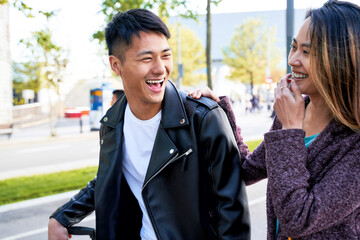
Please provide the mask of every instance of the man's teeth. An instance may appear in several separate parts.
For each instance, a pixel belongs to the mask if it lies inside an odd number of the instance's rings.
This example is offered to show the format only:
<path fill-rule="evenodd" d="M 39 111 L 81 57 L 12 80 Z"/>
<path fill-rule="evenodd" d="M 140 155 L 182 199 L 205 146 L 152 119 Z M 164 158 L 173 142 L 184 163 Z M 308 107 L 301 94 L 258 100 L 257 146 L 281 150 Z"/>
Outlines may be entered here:
<path fill-rule="evenodd" d="M 305 78 L 309 75 L 294 73 L 292 73 L 293 77 L 298 78 Z"/>
<path fill-rule="evenodd" d="M 162 80 L 149 80 L 145 82 L 151 84 L 161 83 L 164 81 Z"/>

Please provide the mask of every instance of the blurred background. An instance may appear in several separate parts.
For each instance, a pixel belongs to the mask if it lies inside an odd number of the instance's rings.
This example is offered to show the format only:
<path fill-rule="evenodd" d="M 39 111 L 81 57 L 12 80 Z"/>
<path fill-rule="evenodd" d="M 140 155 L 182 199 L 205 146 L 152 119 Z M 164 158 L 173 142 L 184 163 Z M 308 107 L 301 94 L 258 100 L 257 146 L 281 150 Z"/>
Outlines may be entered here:
<path fill-rule="evenodd" d="M 234 103 L 239 104 L 238 111 L 270 110 L 273 99 L 272 84 L 280 79 L 287 71 L 287 53 L 288 45 L 304 17 L 307 8 L 322 6 L 325 0 L 281 0 L 271 1 L 261 0 L 245 1 L 233 0 L 183 1 L 161 0 L 155 1 L 101 0 L 85 1 L 55 0 L 51 1 L 41 0 L 24 1 L 16 0 L 0 0 L 0 23 L 1 27 L 0 46 L 1 91 L 0 96 L 0 120 L 1 128 L 26 126 L 28 122 L 56 121 L 57 117 L 64 117 L 66 112 L 82 112 L 82 115 L 91 114 L 89 121 L 97 121 L 110 105 L 108 100 L 110 89 L 122 89 L 121 79 L 113 75 L 108 64 L 107 55 L 103 31 L 106 24 L 116 12 L 138 7 L 147 8 L 159 15 L 169 26 L 172 36 L 169 42 L 173 51 L 174 71 L 170 78 L 184 91 L 196 89 L 207 85 L 218 94 L 230 96 Z M 99 114 L 90 113 L 98 109 L 102 108 Z M 95 101 L 101 101 L 97 106 L 91 106 Z M 90 93 L 94 89 L 100 89 L 100 92 Z M 50 135 L 56 135 L 56 131 L 52 129 Z"/>
<path fill-rule="evenodd" d="M 291 71 L 287 64 L 289 46 L 304 18 L 307 9 L 320 7 L 326 0 L 200 0 L 196 1 L 158 0 L 50 0 L 0 0 L 0 194 L 0 239 L 47 239 L 47 221 L 51 213 L 96 175 L 99 151 L 98 138 L 99 121 L 109 107 L 115 89 L 122 89 L 121 79 L 112 73 L 109 64 L 103 29 L 115 13 L 133 8 L 146 8 L 160 16 L 168 24 L 172 37 L 168 40 L 173 53 L 174 70 L 170 78 L 181 90 L 189 91 L 208 86 L 219 95 L 226 95 L 230 97 L 244 139 L 253 149 L 261 142 L 264 133 L 271 127 L 273 115 L 272 105 L 274 84 L 286 73 Z M 252 239 L 266 239 L 265 193 L 266 180 L 247 188 L 252 222 Z M 94 215 L 85 220 L 85 225 L 94 226 Z M 359 5 L 360 0 L 349 0 Z"/>

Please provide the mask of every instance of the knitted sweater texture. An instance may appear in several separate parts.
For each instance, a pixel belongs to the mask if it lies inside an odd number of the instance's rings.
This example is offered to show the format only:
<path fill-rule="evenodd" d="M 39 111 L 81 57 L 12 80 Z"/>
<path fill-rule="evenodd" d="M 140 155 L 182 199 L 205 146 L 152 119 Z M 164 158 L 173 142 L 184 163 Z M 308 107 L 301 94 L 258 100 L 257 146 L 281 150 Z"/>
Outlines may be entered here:
<path fill-rule="evenodd" d="M 324 239 L 331 240 L 337 240 L 360 239 L 360 134 L 333 120 L 328 125 L 306 149 L 304 142 L 305 132 L 301 129 L 282 130 L 281 123 L 276 117 L 269 132 L 265 134 L 263 142 L 251 154 L 241 136 L 241 129 L 236 126 L 236 121 L 228 97 L 221 97 L 219 104 L 226 113 L 235 135 L 242 159 L 243 175 L 247 185 L 255 183 L 265 178 L 268 178 L 266 207 L 267 211 L 267 240 L 277 239 L 286 240 L 289 236 L 293 240 L 298 239 L 305 240 L 312 239 L 320 240 Z M 276 239 L 276 218 L 279 222 L 279 231 Z"/>

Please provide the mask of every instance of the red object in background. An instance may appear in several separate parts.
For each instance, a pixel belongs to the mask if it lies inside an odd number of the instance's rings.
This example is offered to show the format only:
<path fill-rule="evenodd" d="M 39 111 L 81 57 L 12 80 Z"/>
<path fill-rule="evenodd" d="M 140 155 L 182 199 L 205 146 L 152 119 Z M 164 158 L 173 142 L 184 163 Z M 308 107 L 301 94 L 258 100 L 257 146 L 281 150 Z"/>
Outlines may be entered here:
<path fill-rule="evenodd" d="M 65 118 L 81 118 L 82 116 L 82 111 L 78 110 L 74 108 L 65 108 L 64 111 Z"/>
<path fill-rule="evenodd" d="M 64 110 L 65 118 L 80 118 L 84 115 L 89 115 L 89 113 L 90 109 L 87 107 L 78 107 L 74 108 L 65 108 Z"/>
<path fill-rule="evenodd" d="M 82 119 L 82 115 L 89 115 L 89 108 L 83 107 L 81 107 L 76 108 L 65 108 L 64 111 L 65 118 L 76 118 L 80 120 L 79 122 L 80 128 L 80 133 L 84 132 L 83 131 L 82 126 L 83 126 Z"/>
<path fill-rule="evenodd" d="M 81 118 L 82 114 L 82 112 L 72 111 L 68 111 L 66 112 L 65 113 L 65 118 Z"/>

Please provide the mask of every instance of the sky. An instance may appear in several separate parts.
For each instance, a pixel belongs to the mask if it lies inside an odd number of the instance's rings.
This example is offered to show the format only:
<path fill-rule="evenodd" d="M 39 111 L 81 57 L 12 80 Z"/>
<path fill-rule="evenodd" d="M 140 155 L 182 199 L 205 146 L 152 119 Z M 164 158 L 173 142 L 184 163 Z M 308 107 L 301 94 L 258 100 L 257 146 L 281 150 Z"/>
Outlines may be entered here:
<path fill-rule="evenodd" d="M 108 74 L 107 67 L 104 63 L 105 59 L 101 55 L 102 48 L 95 42 L 90 40 L 93 33 L 104 25 L 104 17 L 99 13 L 102 0 L 25 0 L 27 4 L 34 8 L 35 11 L 41 10 L 46 11 L 50 11 L 56 9 L 60 9 L 59 13 L 49 24 L 54 36 L 54 42 L 59 45 L 68 50 L 70 62 L 68 65 L 69 69 L 69 77 L 75 79 L 98 78 L 102 78 L 104 74 Z M 10 7 L 10 33 L 11 51 L 12 59 L 16 61 L 21 61 L 24 56 L 24 51 L 18 43 L 20 39 L 26 39 L 31 37 L 31 32 L 43 29 L 47 23 L 45 17 L 40 16 L 33 19 L 29 19 L 23 16 L 23 14 Z M 217 6 L 212 6 L 212 13 L 248 12 L 276 10 L 286 9 L 286 0 L 224 0 Z M 294 8 L 299 9 L 314 8 L 319 7 L 327 1 L 324 0 L 294 0 Z M 205 13 L 207 0 L 194 0 L 191 7 L 201 13 Z M 349 0 L 359 5 L 360 5 L 360 0 Z"/>

